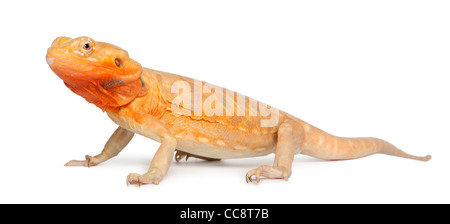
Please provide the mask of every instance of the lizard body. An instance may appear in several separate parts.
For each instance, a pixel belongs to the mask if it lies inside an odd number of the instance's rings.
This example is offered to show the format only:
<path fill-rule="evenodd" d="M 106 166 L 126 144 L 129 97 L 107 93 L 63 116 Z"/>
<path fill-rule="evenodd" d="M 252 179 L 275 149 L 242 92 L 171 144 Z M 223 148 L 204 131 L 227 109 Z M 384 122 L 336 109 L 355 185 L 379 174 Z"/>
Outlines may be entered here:
<path fill-rule="evenodd" d="M 117 155 L 128 143 L 136 133 L 162 143 L 154 157 L 147 173 L 142 175 L 134 173 L 127 176 L 127 183 L 136 184 L 158 184 L 168 171 L 174 153 L 177 149 L 176 161 L 185 156 L 190 155 L 209 160 L 262 156 L 275 153 L 275 160 L 272 166 L 261 166 L 249 171 L 246 176 L 247 181 L 252 181 L 253 175 L 259 183 L 259 177 L 288 179 L 291 174 L 291 165 L 295 154 L 303 154 L 326 160 L 335 160 L 352 159 L 379 153 L 424 161 L 428 161 L 432 156 L 418 157 L 407 154 L 386 141 L 375 138 L 344 138 L 331 135 L 289 114 L 234 92 L 190 78 L 145 68 L 129 57 L 127 52 L 116 46 L 107 43 L 97 42 L 88 37 L 71 38 L 59 37 L 52 44 L 47 53 L 47 62 L 51 68 L 64 82 L 68 88 L 103 110 L 119 126 L 106 144 L 102 152 L 94 157 L 86 156 L 86 160 L 70 160 L 65 166 L 94 166 Z"/>
<path fill-rule="evenodd" d="M 273 152 L 277 127 L 260 128 L 258 124 L 260 120 L 257 115 L 246 120 L 244 116 L 218 116 L 212 117 L 204 116 L 177 116 L 177 113 L 171 109 L 173 97 L 175 94 L 171 93 L 171 85 L 178 80 L 182 79 L 193 85 L 194 80 L 184 77 L 172 74 L 144 68 L 141 78 L 149 93 L 135 100 L 131 103 L 123 107 L 113 110 L 107 112 L 108 116 L 118 125 L 150 138 L 154 140 L 159 141 L 152 133 L 146 133 L 145 128 L 140 121 L 139 114 L 148 114 L 156 118 L 164 124 L 177 141 L 177 149 L 196 155 L 212 158 L 235 158 L 265 155 Z"/>

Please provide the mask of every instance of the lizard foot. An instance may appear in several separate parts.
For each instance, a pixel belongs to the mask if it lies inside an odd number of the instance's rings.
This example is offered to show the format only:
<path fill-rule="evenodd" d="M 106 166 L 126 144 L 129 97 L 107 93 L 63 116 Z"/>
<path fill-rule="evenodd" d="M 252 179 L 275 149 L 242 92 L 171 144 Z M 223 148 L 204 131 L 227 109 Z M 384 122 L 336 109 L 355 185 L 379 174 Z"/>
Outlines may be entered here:
<path fill-rule="evenodd" d="M 247 183 L 252 182 L 253 178 L 254 175 L 258 184 L 260 181 L 260 176 L 262 176 L 271 179 L 281 179 L 288 180 L 289 176 L 290 176 L 290 172 L 287 168 L 274 166 L 262 165 L 255 169 L 250 170 L 246 175 L 246 179 Z"/>
<path fill-rule="evenodd" d="M 178 162 L 184 158 L 186 158 L 186 162 L 190 156 L 190 154 L 182 151 L 176 150 L 176 153 L 175 158 L 176 162 Z"/>
<path fill-rule="evenodd" d="M 205 157 L 200 156 L 196 155 L 181 151 L 177 150 L 176 151 L 175 159 L 177 163 L 178 162 L 184 158 L 187 158 L 185 159 L 186 161 L 191 157 L 192 157 L 208 161 L 218 161 L 222 160 L 220 159 Z"/>
<path fill-rule="evenodd" d="M 159 169 L 151 168 L 148 172 L 142 175 L 136 173 L 132 173 L 127 176 L 127 181 L 126 179 L 127 186 L 130 184 L 138 184 L 139 188 L 141 184 L 153 184 L 158 185 L 160 181 L 163 177 L 163 175 L 162 173 Z"/>
<path fill-rule="evenodd" d="M 88 155 L 86 155 L 85 158 L 85 160 L 71 160 L 64 165 L 65 166 L 83 166 L 87 167 L 94 166 L 102 162 L 98 159 L 94 157 L 92 157 Z"/>

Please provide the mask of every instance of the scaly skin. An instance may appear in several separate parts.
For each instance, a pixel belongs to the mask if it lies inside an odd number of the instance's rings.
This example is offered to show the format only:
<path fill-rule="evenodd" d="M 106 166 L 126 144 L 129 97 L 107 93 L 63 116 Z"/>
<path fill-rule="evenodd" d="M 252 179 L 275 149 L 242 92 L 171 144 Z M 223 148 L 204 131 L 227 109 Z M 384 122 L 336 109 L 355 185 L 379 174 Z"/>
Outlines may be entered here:
<path fill-rule="evenodd" d="M 94 166 L 115 156 L 124 148 L 136 133 L 152 139 L 161 143 L 147 172 L 143 174 L 132 173 L 127 176 L 127 184 L 158 184 L 167 173 L 174 153 L 177 149 L 176 161 L 186 156 L 192 156 L 209 160 L 263 156 L 275 152 L 275 160 L 272 166 L 264 165 L 249 171 L 246 176 L 246 181 L 252 181 L 254 176 L 258 183 L 261 177 L 288 179 L 291 174 L 291 167 L 294 155 L 299 153 L 327 160 L 337 160 L 352 159 L 380 153 L 424 161 L 428 161 L 432 156 L 420 157 L 409 155 L 387 142 L 376 138 L 342 138 L 331 135 L 297 118 L 282 111 L 268 114 L 261 111 L 260 103 L 230 91 L 216 88 L 209 84 L 205 84 L 190 78 L 144 68 L 129 57 L 127 52 L 116 46 L 107 43 L 97 42 L 88 37 L 71 38 L 59 37 L 52 44 L 47 53 L 47 61 L 52 70 L 62 79 L 68 88 L 103 110 L 119 127 L 107 142 L 102 152 L 94 157 L 86 156 L 86 160 L 70 160 L 65 166 Z M 178 89 L 174 91 L 174 84 L 180 81 L 185 85 L 182 89 L 194 90 L 181 97 L 182 100 L 199 99 L 199 95 L 194 91 L 200 84 L 201 109 L 208 104 L 212 109 L 212 102 L 220 102 L 224 108 L 233 108 L 221 114 L 213 114 L 199 109 L 195 102 L 189 105 L 182 104 L 174 106 L 175 101 L 180 101 Z M 261 125 L 275 116 L 278 117 L 269 125 Z M 214 91 L 204 91 L 209 88 L 222 93 L 217 96 Z"/>

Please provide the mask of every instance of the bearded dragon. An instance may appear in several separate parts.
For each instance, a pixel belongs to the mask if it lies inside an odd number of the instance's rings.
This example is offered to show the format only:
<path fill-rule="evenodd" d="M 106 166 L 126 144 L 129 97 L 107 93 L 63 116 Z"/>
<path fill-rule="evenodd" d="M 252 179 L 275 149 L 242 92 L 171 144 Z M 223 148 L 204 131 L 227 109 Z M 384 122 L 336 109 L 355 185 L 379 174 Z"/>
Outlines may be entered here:
<path fill-rule="evenodd" d="M 260 181 L 260 177 L 288 180 L 291 175 L 291 167 L 295 154 L 302 154 L 325 160 L 343 160 L 354 159 L 378 153 L 423 161 L 431 160 L 431 155 L 420 157 L 407 154 L 388 142 L 377 138 L 350 138 L 338 137 L 325 132 L 285 112 L 275 109 L 243 95 L 190 78 L 145 68 L 129 57 L 128 52 L 114 45 L 102 42 L 97 42 L 88 37 L 71 38 L 58 36 L 47 50 L 46 60 L 52 71 L 61 78 L 69 89 L 104 111 L 119 126 L 107 142 L 102 152 L 95 156 L 86 155 L 84 160 L 71 160 L 64 166 L 95 166 L 117 155 L 130 141 L 136 133 L 161 143 L 153 158 L 148 171 L 144 174 L 131 173 L 126 177 L 127 184 L 158 184 L 168 172 L 174 153 L 177 161 L 185 157 L 193 156 L 209 160 L 251 157 L 262 156 L 275 153 L 274 163 L 270 165 L 262 165 L 247 172 L 245 176 L 247 182 Z"/>

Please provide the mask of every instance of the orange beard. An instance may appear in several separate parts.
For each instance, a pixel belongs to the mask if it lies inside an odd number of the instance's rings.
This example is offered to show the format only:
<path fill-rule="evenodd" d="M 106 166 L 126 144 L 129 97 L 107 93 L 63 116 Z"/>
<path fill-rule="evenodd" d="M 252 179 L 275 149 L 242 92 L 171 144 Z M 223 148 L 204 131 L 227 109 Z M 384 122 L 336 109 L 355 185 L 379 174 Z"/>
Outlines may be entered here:
<path fill-rule="evenodd" d="M 87 101 L 95 105 L 104 111 L 112 110 L 117 107 L 123 106 L 127 104 L 137 97 L 144 94 L 145 90 L 140 79 L 137 79 L 135 82 L 125 83 L 119 79 L 119 81 L 115 80 L 107 82 L 102 82 L 98 80 L 78 82 L 75 84 L 64 82 L 64 83 L 70 90 L 84 98 Z"/>

